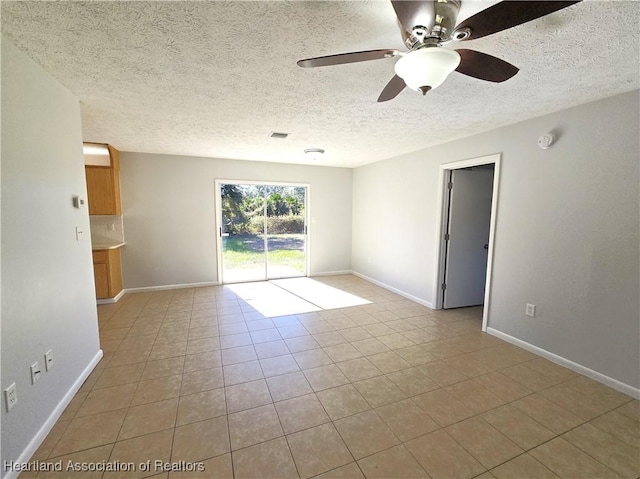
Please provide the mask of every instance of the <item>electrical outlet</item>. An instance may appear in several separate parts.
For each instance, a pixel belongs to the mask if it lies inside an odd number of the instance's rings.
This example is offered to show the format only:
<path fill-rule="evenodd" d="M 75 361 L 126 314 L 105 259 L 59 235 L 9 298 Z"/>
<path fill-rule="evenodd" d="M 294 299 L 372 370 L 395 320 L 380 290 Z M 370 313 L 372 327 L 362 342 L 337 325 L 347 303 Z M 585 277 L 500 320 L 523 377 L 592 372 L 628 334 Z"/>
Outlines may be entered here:
<path fill-rule="evenodd" d="M 53 353 L 51 349 L 44 353 L 45 370 L 47 371 L 47 372 L 51 370 L 53 366 Z"/>
<path fill-rule="evenodd" d="M 530 317 L 535 317 L 535 312 L 536 306 L 532 304 L 527 303 L 526 306 L 525 314 Z"/>
<path fill-rule="evenodd" d="M 41 368 L 40 370 L 39 362 L 36 361 L 35 363 L 31 365 L 30 369 L 31 373 L 31 378 L 32 384 L 34 384 L 38 382 L 40 378 Z"/>
<path fill-rule="evenodd" d="M 8 388 L 7 387 L 4 391 L 6 410 L 8 412 L 16 405 L 18 400 L 17 396 L 16 385 L 14 381 Z"/>

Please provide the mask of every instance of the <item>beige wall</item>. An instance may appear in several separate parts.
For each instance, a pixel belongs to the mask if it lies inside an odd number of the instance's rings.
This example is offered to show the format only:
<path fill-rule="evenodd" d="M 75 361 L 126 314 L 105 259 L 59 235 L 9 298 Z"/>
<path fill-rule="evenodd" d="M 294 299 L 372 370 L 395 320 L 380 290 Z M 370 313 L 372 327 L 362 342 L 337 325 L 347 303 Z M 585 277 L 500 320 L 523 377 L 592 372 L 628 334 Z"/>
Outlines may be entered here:
<path fill-rule="evenodd" d="M 18 403 L 7 414 L 3 398 L 1 411 L 2 461 L 19 459 L 20 454 L 32 452 L 63 408 L 89 364 L 99 357 L 98 327 L 93 279 L 88 210 L 72 207 L 72 195 L 86 196 L 79 104 L 70 93 L 10 43 L 2 38 L 2 67 L 1 266 L 2 281 L 1 368 L 2 391 L 14 381 L 17 386 Z M 38 383 L 31 385 L 29 366 L 39 360 L 42 372 Z M 53 349 L 54 364 L 50 372 L 44 372 L 44 352 Z M 76 225 L 85 228 L 85 240 L 77 243 L 75 235 Z"/>
<path fill-rule="evenodd" d="M 232 180 L 310 183 L 310 274 L 351 270 L 351 169 L 292 165 L 287 164 L 122 152 L 121 157 L 121 177 L 125 246 L 122 251 L 124 288 L 137 288 L 212 282 L 218 281 L 217 248 L 217 231 L 215 179 Z"/>
<path fill-rule="evenodd" d="M 425 303 L 434 303 L 433 292 L 437 241 L 436 234 L 439 164 L 499 153 L 502 157 L 489 320 L 488 326 L 638 389 L 640 385 L 639 226 L 639 91 L 635 91 L 355 169 L 353 183 L 353 227 L 352 270 L 417 297 Z M 548 150 L 540 150 L 535 142 L 540 135 L 555 130 L 559 140 Z M 525 303 L 537 304 L 536 319 L 525 317 Z"/>

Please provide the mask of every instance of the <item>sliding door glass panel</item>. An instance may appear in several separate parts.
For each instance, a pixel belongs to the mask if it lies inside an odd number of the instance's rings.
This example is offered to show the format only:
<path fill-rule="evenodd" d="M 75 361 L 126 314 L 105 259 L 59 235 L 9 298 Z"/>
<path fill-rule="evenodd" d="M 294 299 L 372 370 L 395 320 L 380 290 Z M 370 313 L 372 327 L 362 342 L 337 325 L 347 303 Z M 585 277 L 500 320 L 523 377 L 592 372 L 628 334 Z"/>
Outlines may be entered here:
<path fill-rule="evenodd" d="M 265 217 L 264 213 L 265 205 L 265 187 L 261 185 L 241 184 L 220 184 L 221 203 L 222 269 L 224 283 L 267 280 L 267 268 L 265 224 Z"/>
<path fill-rule="evenodd" d="M 306 276 L 306 209 L 307 191 L 306 187 L 231 183 L 220 184 L 221 226 L 221 244 L 222 282 L 227 283 L 258 281 L 270 279 Z"/>
<path fill-rule="evenodd" d="M 306 200 L 306 188 L 289 186 L 265 186 L 267 257 L 267 279 L 298 277 L 306 274 L 305 242 L 306 238 L 305 210 Z"/>

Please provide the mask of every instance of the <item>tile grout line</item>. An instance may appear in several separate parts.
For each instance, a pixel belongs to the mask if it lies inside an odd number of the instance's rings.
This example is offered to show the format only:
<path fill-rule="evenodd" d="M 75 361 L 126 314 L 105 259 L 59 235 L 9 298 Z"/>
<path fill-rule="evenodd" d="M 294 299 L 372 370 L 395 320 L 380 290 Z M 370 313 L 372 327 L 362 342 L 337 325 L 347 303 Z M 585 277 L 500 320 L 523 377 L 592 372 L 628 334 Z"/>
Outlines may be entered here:
<path fill-rule="evenodd" d="M 466 336 L 476 335 L 476 333 L 474 332 L 465 333 L 465 328 L 456 328 L 454 332 L 449 336 L 442 337 L 434 340 L 420 343 L 418 343 L 404 336 L 403 332 L 412 331 L 424 330 L 424 328 L 420 328 L 418 327 L 411 329 L 403 331 L 399 331 L 391 327 L 395 331 L 389 334 L 398 334 L 406 339 L 411 342 L 416 346 L 421 347 L 426 344 L 433 343 L 439 343 L 443 345 L 448 344 L 457 344 L 460 342 L 455 340 L 460 340 Z M 496 344 L 492 345 L 488 345 L 484 347 L 477 348 L 467 351 L 461 350 L 452 355 L 442 357 L 434 356 L 434 361 L 429 361 L 425 363 L 413 365 L 410 361 L 408 367 L 402 368 L 397 371 L 402 371 L 415 368 L 423 364 L 438 362 L 452 358 L 457 357 L 462 357 L 466 355 L 470 355 L 476 352 L 485 350 L 489 351 L 498 347 L 503 346 L 503 344 Z M 463 421 L 467 419 L 477 417 L 483 419 L 482 415 L 488 412 L 503 406 L 510 405 L 515 402 L 526 397 L 530 396 L 566 383 L 570 381 L 576 377 L 566 379 L 550 386 L 540 389 L 536 389 L 526 395 L 516 399 L 504 403 L 479 413 L 473 415 L 468 418 L 463 419 L 459 421 L 452 423 L 452 425 Z M 433 390 L 445 390 L 445 388 L 461 382 L 472 381 L 480 377 L 497 372 L 503 371 L 503 370 L 513 366 L 523 364 L 526 368 L 526 363 L 540 358 L 531 358 L 524 361 L 519 361 L 513 364 L 500 368 L 491 370 L 480 374 L 476 374 L 471 376 L 466 379 L 453 383 L 450 385 L 442 386 L 436 382 L 439 387 Z M 560 437 L 568 432 L 596 419 L 608 413 L 621 407 L 625 404 L 632 401 L 632 399 L 630 399 L 623 404 L 620 404 L 612 408 L 608 408 L 606 411 L 595 417 L 591 419 L 581 423 L 573 428 L 563 432 L 564 433 L 557 434 L 554 432 L 554 437 L 538 445 L 527 450 L 523 450 L 522 454 L 514 457 L 518 457 L 539 446 L 558 437 Z M 288 440 L 288 435 L 284 431 L 278 410 L 275 406 L 275 404 L 291 398 L 284 399 L 280 401 L 274 401 L 272 393 L 269 387 L 267 379 L 264 373 L 264 368 L 260 358 L 257 358 L 258 363 L 262 374 L 262 379 L 267 385 L 267 389 L 271 400 L 271 404 L 275 410 L 277 415 L 280 427 L 284 434 L 285 439 L 287 439 L 287 445 L 289 445 Z M 342 337 L 341 331 L 348 328 L 337 329 L 335 326 L 335 322 L 331 321 L 340 318 L 328 317 L 323 317 L 318 319 L 327 323 L 332 329 L 331 331 L 338 333 Z M 299 373 L 302 373 L 302 376 L 306 378 L 305 370 L 301 368 L 297 358 L 293 355 L 296 354 L 291 352 L 289 344 L 286 343 L 286 339 L 284 337 L 280 340 L 284 343 L 285 347 L 289 352 L 300 369 Z M 462 321 L 466 321 L 466 318 L 440 323 L 438 323 L 440 327 L 450 327 L 448 326 L 458 323 L 459 325 Z M 380 320 L 375 324 L 383 324 L 388 326 L 386 323 L 393 321 L 403 320 L 402 316 L 397 316 L 399 317 Z M 384 420 L 377 411 L 365 397 L 365 400 L 369 406 L 369 410 L 373 409 L 375 411 L 376 415 L 382 422 L 386 424 Z M 330 361 L 332 362 L 328 365 L 336 365 L 340 370 L 339 364 L 350 360 L 336 362 L 333 357 L 329 356 Z M 252 346 L 257 357 L 257 352 L 255 348 L 256 343 L 255 342 L 253 336 L 251 336 L 251 331 L 248 331 Z M 324 406 L 317 396 L 317 391 L 311 390 L 315 398 L 321 405 L 325 414 L 327 414 Z M 325 349 L 331 347 L 330 345 L 321 346 L 323 345 L 319 343 L 319 347 L 311 350 L 317 349 L 327 354 Z M 380 372 L 383 373 L 379 376 L 373 376 L 376 377 L 384 377 L 391 381 L 391 382 L 395 384 L 392 379 L 387 376 L 392 372 Z M 563 410 L 565 410 L 561 405 L 557 404 L 553 401 L 541 395 L 546 400 L 550 402 Z M 157 339 L 160 333 L 162 325 L 156 334 L 152 348 L 157 344 Z M 136 389 L 132 398 L 134 397 L 142 381 L 141 377 L 136 384 Z M 530 416 L 526 413 L 517 409 L 519 412 L 524 414 L 532 420 L 537 423 L 539 422 L 534 418 Z M 228 419 L 228 402 L 225 393 L 225 406 L 227 413 L 226 415 Z M 415 403 L 414 398 L 420 395 L 412 395 L 414 396 L 407 395 L 409 400 Z M 186 361 L 183 361 L 182 368 L 182 377 L 185 373 Z M 106 326 L 110 320 L 115 318 L 113 317 L 117 314 L 117 310 L 116 312 L 112 313 L 109 321 L 105 322 L 104 326 Z M 176 413 L 176 418 L 174 421 L 174 434 L 177 427 L 177 411 Z M 341 344 L 345 344 L 352 345 L 353 341 L 344 338 L 346 342 Z M 178 409 L 181 398 L 189 396 L 188 394 L 184 396 L 180 394 L 178 398 Z M 336 430 L 335 421 L 329 417 L 330 422 Z M 244 312 L 242 312 L 244 325 L 247 326 L 247 320 L 244 316 Z M 89 393 L 93 390 L 98 381 L 100 377 L 99 376 L 95 383 L 89 391 Z M 224 373 L 223 375 L 223 391 L 226 392 L 226 385 L 224 381 Z M 510 381 L 514 381 L 516 383 L 523 384 L 515 380 L 510 377 L 505 375 Z M 353 381 L 347 377 L 348 383 L 346 384 L 354 385 L 354 381 Z M 152 360 L 148 358 L 150 357 L 151 351 L 144 364 L 147 364 Z M 148 304 L 152 297 L 153 296 L 148 296 L 145 304 Z M 285 355 L 277 355 L 275 356 L 269 356 L 266 358 L 261 359 L 268 359 L 274 357 L 283 356 Z M 545 375 L 541 371 L 532 370 L 536 374 L 540 374 Z M 490 425 L 494 429 L 500 433 L 498 434 L 505 435 L 501 431 L 497 430 L 494 426 Z M 144 309 L 144 306 L 140 307 L 138 317 Z M 229 437 L 229 443 L 230 441 L 230 430 L 227 424 L 227 430 Z M 309 337 L 314 338 L 313 333 L 310 333 L 310 329 L 306 331 L 309 332 Z M 368 360 L 371 355 L 367 356 L 363 355 L 361 357 Z M 428 413 L 418 406 L 418 408 L 430 417 Z M 390 350 L 397 353 L 397 348 L 391 348 Z M 466 450 L 463 446 L 455 441 L 455 438 L 451 438 L 461 447 Z M 272 376 L 275 377 L 281 376 L 288 373 L 285 373 Z M 279 332 L 279 328 L 273 324 L 275 330 Z M 327 390 L 337 388 L 341 386 L 333 386 L 332 388 L 328 388 Z M 386 335 L 377 335 L 379 336 L 374 336 L 374 338 L 378 338 Z M 356 326 L 353 327 L 363 327 L 355 322 Z M 136 322 L 134 321 L 129 329 L 130 330 Z M 194 304 L 193 300 L 193 293 L 192 296 L 192 309 Z M 181 378 L 181 387 L 184 380 L 185 379 Z M 469 452 L 470 456 L 475 458 L 475 456 Z M 247 381 L 243 381 L 242 383 L 237 383 L 240 384 L 247 383 Z M 75 414 L 73 415 L 71 420 L 75 419 Z M 410 316 L 415 318 L 420 317 L 417 315 L 415 316 Z M 218 339 L 221 336 L 218 330 Z M 344 417 L 349 417 L 355 415 L 353 414 Z M 349 319 L 349 316 L 345 315 L 343 316 Z M 322 334 L 322 331 L 314 334 Z M 216 351 L 222 351 L 222 347 Z M 431 351 L 425 351 L 429 354 L 431 354 Z M 221 363 L 221 369 L 225 368 Z M 184 357 L 188 356 L 185 351 Z M 478 385 L 478 387 L 485 387 L 482 385 Z M 591 398 L 595 401 L 598 400 L 595 398 Z M 250 408 L 246 410 L 256 409 L 254 408 Z M 441 430 L 445 428 L 439 426 Z M 589 455 L 585 450 L 584 452 L 585 454 Z M 431 431 L 430 433 L 425 434 L 425 435 L 429 434 L 435 431 Z M 290 446 L 289 448 L 289 453 L 291 453 Z M 406 444 L 401 441 L 400 444 Z M 426 392 L 421 394 L 425 394 L 431 391 Z M 299 397 L 302 395 L 294 396 L 295 397 Z M 426 374 L 425 377 L 430 378 Z M 339 437 L 341 436 L 338 430 Z M 359 464 L 355 461 L 358 466 L 359 468 Z M 121 427 L 125 424 L 123 420 L 123 424 Z M 251 448 L 253 446 L 246 446 Z M 271 328 L 264 328 L 267 329 L 273 329 Z M 310 369 L 316 369 L 314 368 L 307 368 Z M 227 324 L 233 324 L 232 322 Z M 322 365 L 317 367 L 323 367 Z M 569 384 L 568 387 L 572 387 Z M 153 402 L 159 402 L 158 400 Z M 141 437 L 140 435 L 135 437 Z M 412 346 L 406 346 L 409 347 L 414 347 Z M 63 431 L 61 438 L 64 433 Z M 127 335 L 129 332 L 127 330 Z M 83 405 L 81 403 L 80 407 Z M 127 409 L 131 408 L 129 406 Z M 425 436 L 423 435 L 418 437 Z M 341 440 L 344 442 L 344 439 Z M 304 323 L 302 326 L 304 327 Z M 402 355 L 403 359 L 405 359 Z M 571 388 L 575 390 L 575 388 Z M 241 448 L 240 450 L 245 448 Z M 232 463 L 233 468 L 233 460 Z M 172 447 L 173 449 L 173 442 Z M 193 314 L 193 308 L 192 311 Z M 113 446 L 112 449 L 113 452 Z M 294 462 L 295 465 L 295 459 Z"/>

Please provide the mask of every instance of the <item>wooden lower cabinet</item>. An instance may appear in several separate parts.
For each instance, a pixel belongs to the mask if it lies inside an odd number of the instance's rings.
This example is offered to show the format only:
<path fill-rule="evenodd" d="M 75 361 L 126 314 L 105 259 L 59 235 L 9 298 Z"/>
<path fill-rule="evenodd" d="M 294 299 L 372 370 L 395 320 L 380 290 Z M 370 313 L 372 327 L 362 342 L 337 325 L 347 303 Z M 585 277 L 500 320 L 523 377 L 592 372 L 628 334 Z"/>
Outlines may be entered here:
<path fill-rule="evenodd" d="M 113 298 L 122 291 L 122 280 L 121 263 L 120 248 L 104 250 L 93 250 L 94 279 L 97 299 L 104 299 Z"/>

